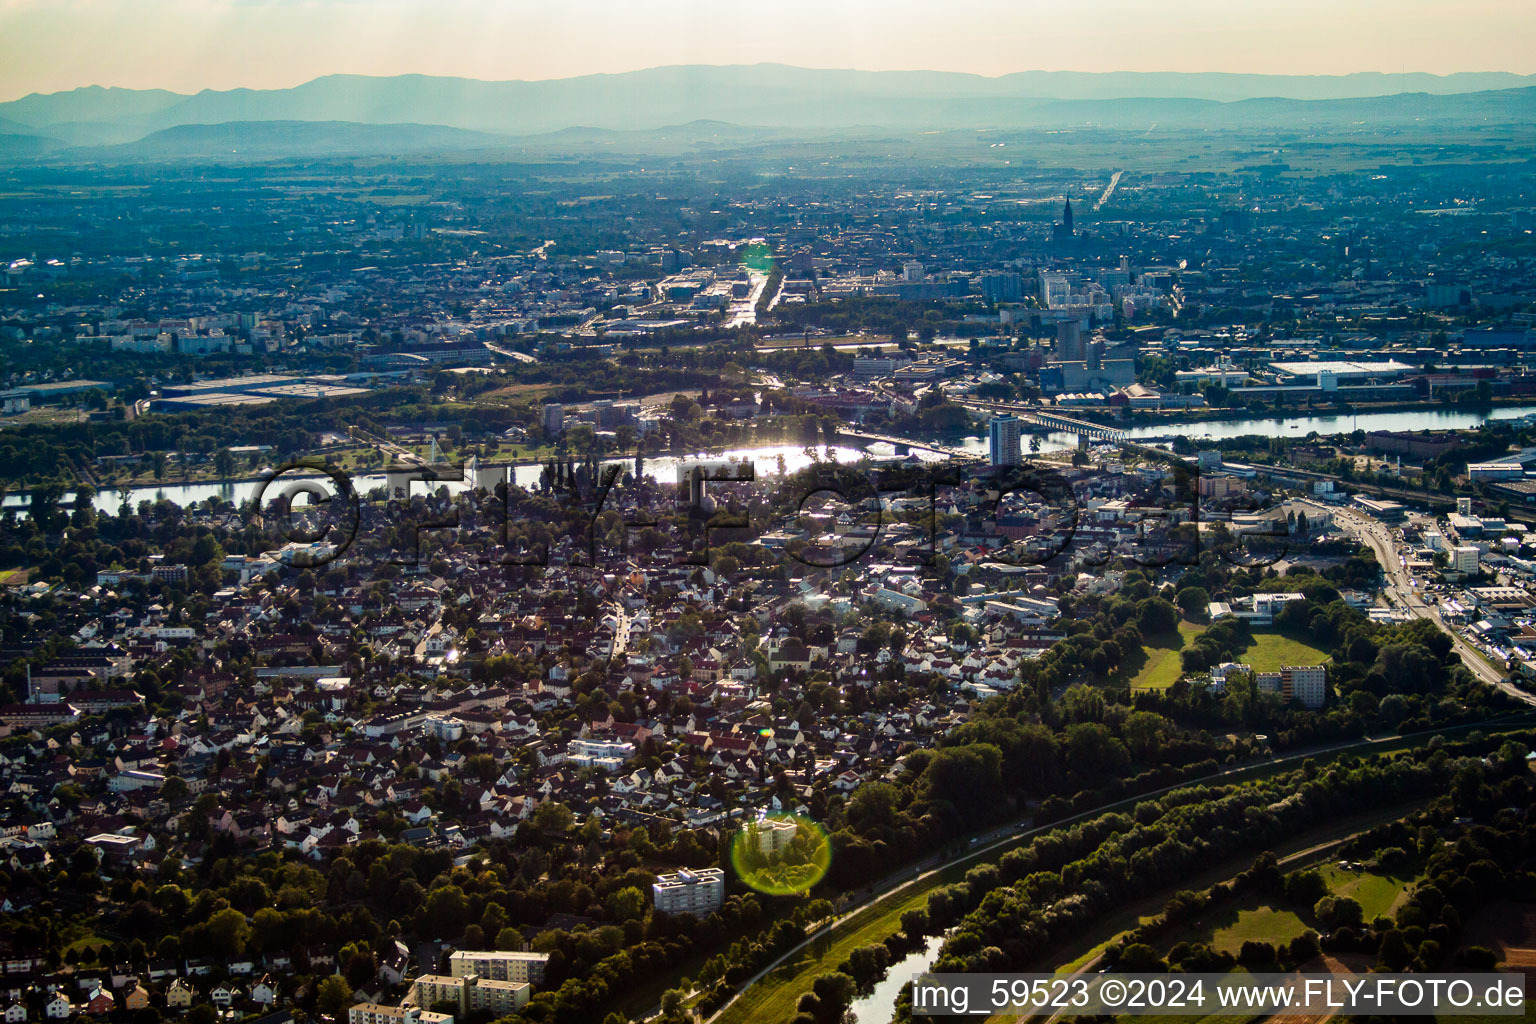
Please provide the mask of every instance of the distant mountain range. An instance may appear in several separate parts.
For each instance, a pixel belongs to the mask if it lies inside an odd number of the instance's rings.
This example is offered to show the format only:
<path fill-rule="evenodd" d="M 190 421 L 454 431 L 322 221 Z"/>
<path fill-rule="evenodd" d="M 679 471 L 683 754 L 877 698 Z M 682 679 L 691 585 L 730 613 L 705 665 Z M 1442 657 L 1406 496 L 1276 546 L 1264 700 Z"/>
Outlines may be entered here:
<path fill-rule="evenodd" d="M 486 81 L 413 75 L 391 77 L 327 76 L 290 89 L 212 91 L 186 95 L 166 91 L 91 87 L 0 103 L 0 157 L 27 159 L 36 156 L 125 161 L 213 157 L 239 150 L 250 157 L 491 148 L 573 128 L 645 133 L 705 121 L 778 132 L 816 134 L 853 129 L 906 131 L 976 127 L 1100 127 L 1132 129 L 1157 125 L 1272 128 L 1360 122 L 1383 124 L 1422 120 L 1528 122 L 1536 109 L 1536 77 L 1503 73 L 1276 76 L 1235 74 L 1026 72 L 994 78 L 947 72 L 874 72 L 806 69 L 767 64 L 747 66 L 681 66 L 544 81 Z"/>
<path fill-rule="evenodd" d="M 149 162 L 224 156 L 251 159 L 365 155 L 383 153 L 410 154 L 477 149 L 506 144 L 505 137 L 434 125 L 402 124 L 381 125 L 330 121 L 233 121 L 210 125 L 182 125 L 158 131 L 136 141 L 120 145 L 77 149 L 76 156 L 107 161 Z"/>

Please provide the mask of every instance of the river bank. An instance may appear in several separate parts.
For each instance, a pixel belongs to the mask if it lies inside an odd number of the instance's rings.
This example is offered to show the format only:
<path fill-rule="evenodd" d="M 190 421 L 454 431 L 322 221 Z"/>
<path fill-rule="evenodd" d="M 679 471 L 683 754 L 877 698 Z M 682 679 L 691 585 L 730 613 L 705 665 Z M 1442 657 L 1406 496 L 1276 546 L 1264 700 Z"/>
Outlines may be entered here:
<path fill-rule="evenodd" d="M 1301 409 L 1263 414 L 1247 408 L 1206 408 L 1198 411 L 1199 422 L 1255 421 L 1284 421 L 1302 418 L 1351 418 L 1400 413 L 1435 413 L 1481 415 L 1488 420 L 1514 417 L 1495 415 L 1503 409 L 1532 409 L 1531 400 L 1524 398 L 1493 400 L 1479 406 L 1451 406 L 1432 400 L 1363 404 L 1343 408 Z M 1071 410 L 1071 415 L 1092 422 L 1101 422 L 1108 427 L 1162 427 L 1184 425 L 1190 413 L 1186 411 L 1136 413 L 1123 419 L 1106 418 L 1096 410 Z"/>
<path fill-rule="evenodd" d="M 1314 432 L 1327 437 L 1359 430 L 1472 430 L 1490 421 L 1536 415 L 1536 404 L 1522 403 L 1479 409 L 1401 408 L 1362 413 L 1208 419 L 1177 422 L 1177 434 L 1211 445 L 1237 437 L 1256 435 L 1302 437 Z M 804 444 L 778 444 L 708 452 L 672 449 L 644 456 L 647 473 L 665 480 L 680 461 L 691 459 L 751 459 L 760 478 L 776 474 L 781 456 L 787 471 L 794 472 L 811 463 Z M 256 495 L 266 477 L 260 474 L 220 480 L 130 486 L 130 502 L 165 499 L 184 506 L 215 497 L 238 503 Z M 927 446 L 944 444 L 984 458 L 988 453 L 988 439 L 976 434 L 953 439 L 909 438 L 912 451 L 920 457 L 942 457 Z M 494 464 L 510 466 L 510 476 L 522 487 L 536 486 L 547 460 L 529 459 Z M 856 461 L 866 456 L 889 457 L 883 446 L 856 447 L 845 443 L 831 446 L 832 457 L 842 461 Z M 1167 437 L 1173 424 L 1165 423 L 1128 425 L 1121 428 L 1128 440 L 1147 440 Z M 1077 437 L 1069 432 L 1052 432 L 1043 437 L 1039 454 L 1076 447 Z M 352 484 L 361 494 L 386 484 L 382 468 L 355 475 Z M 115 513 L 119 505 L 117 486 L 98 488 L 97 509 Z M 5 506 L 26 506 L 25 490 L 5 493 Z M 604 457 L 603 464 L 633 464 L 633 455 Z M 822 458 L 828 446 L 810 445 Z"/>
<path fill-rule="evenodd" d="M 795 472 L 813 463 L 804 445 L 782 445 L 706 452 L 682 450 L 669 454 L 646 455 L 643 463 L 647 475 L 666 482 L 672 480 L 679 464 L 699 460 L 751 460 L 759 480 L 777 475 L 781 458 L 786 472 Z M 224 480 L 129 486 L 128 502 L 167 500 L 184 508 L 214 497 L 237 504 L 258 496 L 271 476 L 267 473 Z M 525 489 L 538 485 L 548 460 L 528 460 L 505 463 L 492 461 L 495 466 L 505 466 L 512 481 Z M 388 485 L 385 470 L 372 469 L 349 477 L 353 489 L 361 495 Z M 853 463 L 870 453 L 844 445 L 813 445 L 817 457 Z M 94 504 L 98 511 L 116 514 L 121 504 L 120 487 L 98 488 Z M 4 493 L 3 507 L 25 508 L 29 501 L 25 489 Z M 318 469 L 307 472 L 300 468 L 282 475 L 286 479 L 323 478 Z M 633 467 L 634 455 L 602 458 L 601 464 Z M 462 479 L 446 479 L 439 484 L 453 491 L 468 487 Z"/>

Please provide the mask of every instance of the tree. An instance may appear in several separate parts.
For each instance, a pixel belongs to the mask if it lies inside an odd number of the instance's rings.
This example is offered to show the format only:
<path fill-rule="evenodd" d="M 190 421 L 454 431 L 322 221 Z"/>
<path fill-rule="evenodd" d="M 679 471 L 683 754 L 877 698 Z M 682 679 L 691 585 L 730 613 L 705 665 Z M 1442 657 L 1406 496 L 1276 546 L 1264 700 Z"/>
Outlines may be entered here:
<path fill-rule="evenodd" d="M 338 975 L 331 974 L 322 979 L 317 990 L 316 1008 L 323 1014 L 333 1016 L 341 1011 L 352 999 L 352 989 L 345 979 Z"/>
<path fill-rule="evenodd" d="M 1167 719 L 1157 713 L 1148 711 L 1136 711 L 1127 717 L 1122 728 L 1126 742 L 1137 757 L 1146 760 L 1156 753 L 1169 724 Z"/>
<path fill-rule="evenodd" d="M 243 913 L 232 907 L 227 907 L 211 916 L 206 924 L 208 940 L 214 951 L 225 956 L 232 956 L 243 952 L 250 935 L 250 927 Z"/>
<path fill-rule="evenodd" d="M 1102 724 L 1094 722 L 1083 722 L 1072 725 L 1066 731 L 1063 761 L 1071 768 L 1089 779 L 1103 779 L 1120 774 L 1129 765 L 1129 758 L 1124 744 Z"/>
<path fill-rule="evenodd" d="M 626 921 L 639 919 L 644 916 L 646 904 L 645 894 L 637 887 L 629 886 L 618 890 L 608 896 L 606 902 L 607 908 L 614 921 L 621 923 Z"/>
<path fill-rule="evenodd" d="M 923 775 L 923 786 L 929 799 L 949 802 L 967 820 L 980 820 L 993 810 L 1002 791 L 1001 766 L 1001 753 L 998 747 L 984 742 L 963 747 L 945 747 L 934 752 Z"/>
<path fill-rule="evenodd" d="M 679 987 L 664 991 L 661 1000 L 662 1019 L 669 1022 L 679 1022 L 685 1020 L 687 1016 L 686 1005 L 687 992 Z"/>
<path fill-rule="evenodd" d="M 1137 603 L 1137 611 L 1138 627 L 1143 636 L 1151 636 L 1176 631 L 1179 621 L 1179 615 L 1173 604 L 1160 597 L 1148 597 Z"/>
<path fill-rule="evenodd" d="M 886 825 L 893 821 L 899 807 L 900 791 L 889 783 L 875 781 L 863 784 L 855 790 L 848 804 L 847 817 L 850 824 L 860 832 L 868 832 L 872 827 Z"/>
<path fill-rule="evenodd" d="M 432 890 L 426 899 L 424 924 L 428 932 L 439 938 L 460 935 L 468 920 L 470 911 L 464 891 L 458 885 L 446 885 Z"/>
<path fill-rule="evenodd" d="M 1497 954 L 1487 947 L 1473 945 L 1458 952 L 1456 959 L 1458 966 L 1475 970 L 1492 970 L 1497 966 L 1498 960 Z"/>
<path fill-rule="evenodd" d="M 1357 901 L 1350 897 L 1338 897 L 1330 895 L 1323 898 L 1314 905 L 1313 912 L 1319 923 L 1329 930 L 1341 927 L 1359 928 L 1363 923 L 1363 909 Z"/>
<path fill-rule="evenodd" d="M 1134 973 L 1161 973 L 1166 971 L 1166 963 L 1160 958 L 1152 947 L 1144 943 L 1133 943 L 1125 947 L 1116 962 L 1116 966 L 1119 971 Z"/>
<path fill-rule="evenodd" d="M 831 1011 L 835 1011 L 834 1020 L 850 1004 L 857 991 L 857 985 L 853 978 L 841 972 L 832 972 L 818 977 L 813 981 L 812 990 L 820 1000 L 824 1010 L 831 1016 Z"/>
<path fill-rule="evenodd" d="M 1402 932 L 1393 927 L 1382 934 L 1378 954 L 1377 968 L 1389 971 L 1400 971 L 1412 963 L 1413 955 Z"/>
<path fill-rule="evenodd" d="M 1299 966 L 1319 955 L 1320 949 L 1317 933 L 1309 929 L 1302 934 L 1292 939 L 1288 947 L 1288 957 L 1292 964 Z"/>
<path fill-rule="evenodd" d="M 1187 618 L 1195 618 L 1204 614 L 1211 601 L 1210 593 L 1202 587 L 1192 586 L 1179 590 L 1175 597 L 1175 603 Z"/>
<path fill-rule="evenodd" d="M 538 833 L 546 839 L 554 838 L 566 834 L 574 823 L 574 816 L 570 809 L 560 802 L 551 800 L 540 804 L 535 810 L 530 821 Z"/>
<path fill-rule="evenodd" d="M 1241 945 L 1237 960 L 1239 964 L 1251 968 L 1263 968 L 1276 963 L 1276 951 L 1272 944 L 1265 942 L 1250 940 L 1246 940 Z"/>

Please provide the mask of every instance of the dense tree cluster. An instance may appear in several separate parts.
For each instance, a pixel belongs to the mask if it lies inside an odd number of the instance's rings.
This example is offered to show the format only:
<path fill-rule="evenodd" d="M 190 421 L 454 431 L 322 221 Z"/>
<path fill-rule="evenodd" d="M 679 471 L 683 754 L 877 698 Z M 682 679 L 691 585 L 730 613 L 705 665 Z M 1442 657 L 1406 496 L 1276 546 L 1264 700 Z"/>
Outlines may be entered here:
<path fill-rule="evenodd" d="M 963 881 L 933 892 L 924 918 L 902 924 L 938 932 L 951 927 L 933 971 L 937 972 L 1001 972 L 1048 968 L 1050 953 L 1082 935 L 1092 923 L 1145 893 L 1172 887 L 1194 870 L 1251 851 L 1260 854 L 1252 869 L 1206 896 L 1180 892 L 1157 919 L 1137 929 L 1107 954 L 1125 970 L 1165 969 L 1148 942 L 1174 926 L 1194 919 L 1212 902 L 1251 887 L 1305 903 L 1318 895 L 1317 879 L 1305 876 L 1282 879 L 1270 850 L 1287 836 L 1354 813 L 1362 806 L 1430 800 L 1449 790 L 1453 804 L 1472 799 L 1484 807 L 1500 798 L 1519 797 L 1522 808 L 1528 805 L 1528 778 L 1502 771 L 1503 784 L 1491 791 L 1485 780 L 1482 753 L 1498 749 L 1501 763 L 1514 766 L 1516 749 L 1505 749 L 1496 741 L 1474 738 L 1454 748 L 1437 743 L 1405 757 L 1344 758 L 1324 771 L 1311 765 L 1261 781 L 1231 786 L 1186 788 L 1138 805 L 1132 813 L 1111 813 L 1047 833 L 993 863 L 972 868 Z M 1532 890 L 1530 871 L 1511 873 L 1493 866 L 1494 852 L 1524 863 L 1534 835 L 1522 821 L 1517 835 L 1493 837 L 1478 830 L 1457 846 L 1445 847 L 1433 835 L 1419 835 L 1432 879 L 1415 892 L 1455 885 L 1462 898 L 1497 892 L 1496 885 L 1515 882 L 1514 899 Z M 1286 950 L 1248 948 L 1236 959 L 1256 969 L 1277 964 L 1291 966 L 1316 954 L 1317 943 L 1306 938 Z M 1204 946 L 1175 950 L 1185 969 L 1226 970 L 1233 962 Z M 1416 951 L 1427 937 L 1427 914 L 1405 910 L 1417 931 L 1402 937 L 1406 948 Z M 1348 938 L 1349 918 L 1336 903 L 1326 909 L 1331 923 Z M 905 998 L 898 1003 L 898 1021 L 911 1016 Z M 1394 831 L 1376 842 L 1408 841 Z M 1476 880 L 1457 882 L 1455 873 L 1472 873 Z M 1442 944 L 1429 948 L 1436 954 L 1451 947 Z"/>
<path fill-rule="evenodd" d="M 1238 964 L 1256 971 L 1294 969 L 1322 951 L 1375 954 L 1377 969 L 1430 971 L 1454 967 L 1493 968 L 1493 956 L 1488 950 L 1460 945 L 1464 923 L 1483 906 L 1504 900 L 1527 901 L 1536 896 L 1536 876 L 1526 867 L 1536 846 L 1536 827 L 1529 812 L 1531 781 L 1524 763 L 1526 745 L 1512 739 L 1499 745 L 1493 756 L 1480 759 L 1453 755 L 1489 749 L 1487 741 L 1471 741 L 1452 748 L 1435 742 L 1420 757 L 1450 774 L 1447 789 L 1430 806 L 1353 838 L 1339 852 L 1362 869 L 1397 876 L 1421 876 L 1393 915 L 1367 920 L 1357 899 L 1333 894 L 1319 871 L 1311 867 L 1282 875 L 1273 852 L 1262 852 L 1249 870 L 1204 892 L 1181 891 L 1170 899 L 1160 914 L 1140 924 L 1107 948 L 1106 959 L 1123 970 L 1224 971 Z M 1251 897 L 1292 911 L 1313 927 L 1287 942 L 1245 941 L 1236 957 L 1199 942 L 1179 941 L 1159 957 L 1167 938 L 1218 907 Z"/>

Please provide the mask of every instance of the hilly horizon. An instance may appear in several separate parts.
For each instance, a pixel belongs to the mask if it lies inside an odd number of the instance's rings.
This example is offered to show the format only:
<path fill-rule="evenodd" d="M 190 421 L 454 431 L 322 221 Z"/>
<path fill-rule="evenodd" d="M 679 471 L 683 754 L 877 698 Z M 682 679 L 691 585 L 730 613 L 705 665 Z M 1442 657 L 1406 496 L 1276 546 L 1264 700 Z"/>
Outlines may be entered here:
<path fill-rule="evenodd" d="M 460 82 L 481 85 L 532 85 L 643 78 L 681 72 L 789 73 L 826 76 L 861 76 L 877 82 L 921 82 L 931 87 L 943 85 L 1050 98 L 1111 98 L 1134 97 L 1233 99 L 1268 97 L 1296 99 L 1344 99 L 1412 92 L 1451 94 L 1536 85 L 1536 76 L 1500 71 L 1450 73 L 1362 71 L 1331 75 L 1285 75 L 1225 72 L 1098 72 L 1027 70 L 992 76 L 963 72 L 923 70 L 884 71 L 815 68 L 772 62 L 749 64 L 662 65 L 641 70 L 538 79 L 495 79 L 402 72 L 395 75 L 325 74 L 290 87 L 206 89 L 188 93 L 156 88 L 139 88 L 94 84 L 48 93 L 32 92 L 11 101 L 0 101 L 0 109 L 94 103 L 111 96 L 126 107 L 122 112 L 148 113 L 194 97 L 295 91 L 326 82 L 347 80 Z M 79 107 L 65 119 L 81 119 Z"/>
<path fill-rule="evenodd" d="M 1149 127 L 1286 128 L 1359 122 L 1378 125 L 1428 120 L 1516 122 L 1536 116 L 1536 77 L 1496 72 L 1450 75 L 1362 73 L 1344 76 L 1277 76 L 1218 73 L 1024 72 L 993 78 L 953 72 L 872 72 L 810 69 L 763 64 L 726 66 L 676 66 L 643 71 L 539 81 L 487 81 L 414 75 L 386 77 L 330 75 L 288 89 L 204 91 L 191 94 L 94 86 L 0 103 L 0 158 L 144 159 L 161 150 L 168 158 L 210 156 L 240 148 L 233 134 L 203 131 L 156 139 L 156 133 L 196 126 L 284 124 L 290 127 L 251 139 L 246 152 L 321 154 L 491 147 L 577 128 L 635 135 L 704 122 L 754 130 L 817 135 L 859 129 L 906 131 L 967 127 L 1132 129 Z M 327 147 L 324 129 L 298 130 L 299 123 L 391 128 L 390 132 L 347 130 Z"/>

